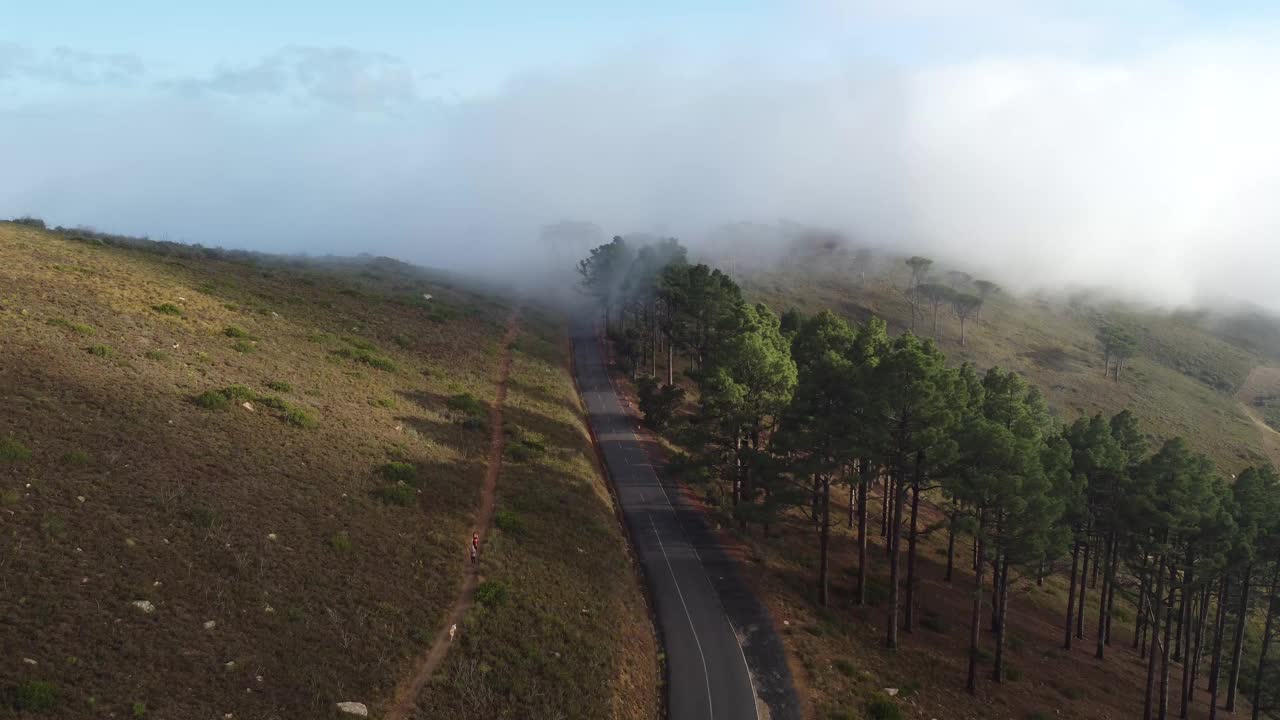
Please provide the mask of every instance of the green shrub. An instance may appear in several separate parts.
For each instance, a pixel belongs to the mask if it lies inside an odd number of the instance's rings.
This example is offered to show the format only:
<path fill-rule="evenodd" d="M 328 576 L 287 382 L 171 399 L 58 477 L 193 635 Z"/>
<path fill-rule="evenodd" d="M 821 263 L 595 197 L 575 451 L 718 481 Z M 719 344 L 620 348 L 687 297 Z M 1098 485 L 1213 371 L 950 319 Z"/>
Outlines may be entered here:
<path fill-rule="evenodd" d="M 31 451 L 15 438 L 11 436 L 0 438 L 0 461 L 13 462 L 17 462 L 29 460 L 31 456 Z"/>
<path fill-rule="evenodd" d="M 87 352 L 98 357 L 107 358 L 114 356 L 115 352 L 111 347 L 103 345 L 96 345 L 88 348 Z"/>
<path fill-rule="evenodd" d="M 371 401 L 372 405 L 389 409 L 393 409 L 397 406 L 395 400 L 391 398 L 378 398 Z"/>
<path fill-rule="evenodd" d="M 375 352 L 379 349 L 377 345 L 367 340 L 356 337 L 343 337 L 344 343 L 345 342 L 359 350 Z"/>
<path fill-rule="evenodd" d="M 330 544 L 333 549 L 342 552 L 349 552 L 352 548 L 352 542 L 349 535 L 345 530 L 334 534 L 330 539 Z"/>
<path fill-rule="evenodd" d="M 993 661 L 994 657 L 991 652 L 984 648 L 978 648 L 976 653 L 978 661 L 981 663 L 989 663 Z"/>
<path fill-rule="evenodd" d="M 0 493 L 0 506 L 9 506 L 17 504 L 21 500 L 21 496 L 19 492 L 15 490 L 6 490 Z"/>
<path fill-rule="evenodd" d="M 505 533 L 517 534 L 524 531 L 523 522 L 519 516 L 512 511 L 506 510 L 501 510 L 496 513 L 495 520 L 495 525 Z"/>
<path fill-rule="evenodd" d="M 505 584 L 499 581 L 493 580 L 486 580 L 477 587 L 476 594 L 476 598 L 479 603 L 486 608 L 491 609 L 501 605 L 506 602 L 508 595 L 508 590 Z"/>
<path fill-rule="evenodd" d="M 866 708 L 867 717 L 873 720 L 902 720 L 903 716 L 901 710 L 893 702 L 886 698 L 876 698 L 867 703 Z"/>
<path fill-rule="evenodd" d="M 529 439 L 523 439 L 518 442 L 510 444 L 506 446 L 505 453 L 510 460 L 516 463 L 521 463 L 528 462 L 535 459 L 545 453 L 545 445 L 538 441 Z"/>
<path fill-rule="evenodd" d="M 940 634 L 946 633 L 949 629 L 944 619 L 938 615 L 935 611 L 926 610 L 920 622 L 921 626 L 927 629 Z"/>
<path fill-rule="evenodd" d="M 165 315 L 174 316 L 183 316 L 183 310 L 172 303 L 162 303 L 164 304 L 153 305 L 152 308 L 155 312 Z"/>
<path fill-rule="evenodd" d="M 1075 687 L 1067 687 L 1059 689 L 1062 695 L 1072 700 L 1079 700 L 1084 698 L 1085 694 L 1082 689 Z"/>
<path fill-rule="evenodd" d="M 270 381 L 265 384 L 270 389 L 279 392 L 292 392 L 292 387 L 288 382 L 280 381 Z"/>
<path fill-rule="evenodd" d="M 385 479 L 391 482 L 403 482 L 412 485 L 417 483 L 417 473 L 416 468 L 411 464 L 406 462 L 392 461 L 384 464 L 378 468 L 378 473 Z"/>
<path fill-rule="evenodd" d="M 230 402 L 226 395 L 218 391 L 210 390 L 202 393 L 195 398 L 196 404 L 206 409 L 213 410 L 221 410 L 229 408 Z"/>
<path fill-rule="evenodd" d="M 469 393 L 462 393 L 450 397 L 447 402 L 447 407 L 453 411 L 465 415 L 475 417 L 483 417 L 487 412 L 487 408 L 486 404 L 482 402 Z"/>
<path fill-rule="evenodd" d="M 218 524 L 219 519 L 216 513 L 212 509 L 202 506 L 195 506 L 188 510 L 187 514 L 192 523 L 198 527 L 204 529 L 208 529 L 213 527 Z"/>
<path fill-rule="evenodd" d="M 382 500 L 388 504 L 404 507 L 408 507 L 412 505 L 416 502 L 416 491 L 412 486 L 404 484 L 397 484 L 387 486 L 381 489 L 379 493 Z"/>
<path fill-rule="evenodd" d="M 280 411 L 287 411 L 289 407 L 286 402 L 279 398 L 274 396 L 261 395 L 256 398 L 258 403 L 265 407 Z"/>
<path fill-rule="evenodd" d="M 289 408 L 284 415 L 284 420 L 292 426 L 307 429 L 316 427 L 318 423 L 314 417 L 304 410 L 299 408 Z"/>
<path fill-rule="evenodd" d="M 48 324 L 52 326 L 65 328 L 86 336 L 95 334 L 96 330 L 92 326 L 82 323 L 73 322 L 60 318 L 48 319 Z"/>
<path fill-rule="evenodd" d="M 147 713 L 146 704 L 142 702 L 134 702 L 132 705 L 132 713 L 133 717 L 138 718 L 145 717 Z"/>
<path fill-rule="evenodd" d="M 372 367 L 389 372 L 394 372 L 398 371 L 398 366 L 388 358 L 378 355 L 366 350 L 353 350 L 349 348 L 340 348 L 333 351 L 333 355 L 363 363 Z"/>
<path fill-rule="evenodd" d="M 676 385 L 668 385 L 662 386 L 653 378 L 645 377 L 640 380 L 638 391 L 639 407 L 644 416 L 644 421 L 648 426 L 658 430 L 665 428 L 669 423 L 685 397 L 684 389 Z"/>
<path fill-rule="evenodd" d="M 145 352 L 144 356 L 148 359 L 155 361 L 164 361 L 168 359 L 168 355 L 164 352 L 160 350 L 153 349 Z"/>
<path fill-rule="evenodd" d="M 399 347 L 403 349 L 410 349 L 412 346 L 412 339 L 404 335 L 397 335 L 393 337 L 393 342 Z"/>
<path fill-rule="evenodd" d="M 1027 716 L 1027 720 L 1050 720 L 1051 716 L 1048 712 L 1041 711 L 1037 711 L 1032 713 Z"/>
<path fill-rule="evenodd" d="M 221 392 L 229 400 L 239 402 L 250 401 L 256 399 L 257 393 L 247 386 L 238 384 L 225 387 Z"/>
<path fill-rule="evenodd" d="M 1004 672 L 1007 680 L 1016 682 L 1021 680 L 1023 676 L 1021 669 L 1011 664 L 1006 663 Z"/>
<path fill-rule="evenodd" d="M 255 352 L 257 348 L 255 344 L 249 341 L 239 340 L 232 345 L 232 349 L 243 354 L 247 354 Z"/>
<path fill-rule="evenodd" d="M 71 465 L 80 465 L 78 466 L 88 465 L 91 461 L 91 457 L 87 452 L 80 450 L 75 450 L 67 453 L 63 456 L 64 463 Z"/>
<path fill-rule="evenodd" d="M 51 682 L 30 680 L 18 685 L 14 694 L 15 707 L 19 710 L 33 711 L 37 712 L 49 709 L 55 706 L 59 699 L 59 691 Z"/>
<path fill-rule="evenodd" d="M 834 668 L 843 675 L 847 677 L 853 677 L 855 670 L 851 662 L 843 658 L 837 658 L 833 664 Z"/>
<path fill-rule="evenodd" d="M 239 339 L 252 339 L 253 336 L 244 329 L 237 326 L 229 326 L 224 329 L 224 333 L 227 337 Z"/>

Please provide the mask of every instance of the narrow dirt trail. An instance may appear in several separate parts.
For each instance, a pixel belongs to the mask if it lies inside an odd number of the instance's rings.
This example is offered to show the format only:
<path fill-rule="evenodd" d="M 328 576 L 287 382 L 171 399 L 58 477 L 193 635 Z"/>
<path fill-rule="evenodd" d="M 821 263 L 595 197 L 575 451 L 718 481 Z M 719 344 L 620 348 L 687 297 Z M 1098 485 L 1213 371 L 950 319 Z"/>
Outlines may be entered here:
<path fill-rule="evenodd" d="M 1280 382 L 1280 368 L 1265 366 L 1258 366 L 1253 369 L 1245 382 L 1237 393 L 1236 398 L 1242 409 L 1258 429 L 1262 446 L 1270 461 L 1280 466 L 1280 433 L 1266 423 L 1261 415 L 1252 404 L 1252 399 L 1266 394 Z"/>
<path fill-rule="evenodd" d="M 411 675 L 400 682 L 384 715 L 385 720 L 404 720 L 409 717 L 423 688 L 446 656 L 451 644 L 449 629 L 461 621 L 466 613 L 474 604 L 474 595 L 479 582 L 479 562 L 466 564 L 460 592 L 428 651 L 418 661 Z M 486 536 L 494 515 L 496 500 L 496 486 L 505 445 L 505 435 L 503 431 L 503 410 L 512 363 L 512 348 L 519 331 L 517 308 L 508 320 L 502 347 L 502 357 L 495 400 L 490 411 L 491 436 L 487 469 L 476 520 L 482 556 Z"/>

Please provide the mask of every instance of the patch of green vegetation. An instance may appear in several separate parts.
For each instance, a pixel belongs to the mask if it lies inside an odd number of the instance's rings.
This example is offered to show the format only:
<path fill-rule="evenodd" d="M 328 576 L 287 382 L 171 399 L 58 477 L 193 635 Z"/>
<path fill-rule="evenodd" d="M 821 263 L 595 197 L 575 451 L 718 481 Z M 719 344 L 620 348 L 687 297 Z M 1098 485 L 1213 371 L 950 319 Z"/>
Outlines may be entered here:
<path fill-rule="evenodd" d="M 114 349 L 105 345 L 96 345 L 88 348 L 87 351 L 90 354 L 98 357 L 107 358 L 113 357 L 115 353 Z"/>
<path fill-rule="evenodd" d="M 74 450 L 67 453 L 63 456 L 63 462 L 69 465 L 83 466 L 88 465 L 91 461 L 91 456 L 87 452 L 80 450 Z"/>
<path fill-rule="evenodd" d="M 403 482 L 412 485 L 417 483 L 417 469 L 411 464 L 406 462 L 394 461 L 383 464 L 378 469 L 378 473 L 385 479 L 391 482 Z"/>
<path fill-rule="evenodd" d="M 396 407 L 396 403 L 393 398 L 383 397 L 370 401 L 373 405 L 389 409 L 393 409 Z"/>
<path fill-rule="evenodd" d="M 476 599 L 481 605 L 487 609 L 493 609 L 503 604 L 507 601 L 509 593 L 507 587 L 503 582 L 495 580 L 486 580 L 477 587 L 476 594 Z"/>
<path fill-rule="evenodd" d="M 392 339 L 397 346 L 403 349 L 409 349 L 412 347 L 413 343 L 412 339 L 404 335 L 395 335 Z"/>
<path fill-rule="evenodd" d="M 29 680 L 18 685 L 14 691 L 14 705 L 16 709 L 22 711 L 39 712 L 53 708 L 59 702 L 60 694 L 56 686 L 52 682 Z"/>
<path fill-rule="evenodd" d="M 1027 720 L 1050 720 L 1051 716 L 1048 712 L 1042 711 L 1031 712 L 1027 717 Z"/>
<path fill-rule="evenodd" d="M 398 366 L 390 359 L 368 350 L 345 348 L 340 348 L 333 351 L 333 355 L 365 364 L 375 368 L 389 372 L 398 372 Z"/>
<path fill-rule="evenodd" d="M 224 395 L 230 400 L 241 402 L 255 399 L 257 395 L 252 389 L 247 386 L 239 384 L 228 386 L 220 391 Z"/>
<path fill-rule="evenodd" d="M 239 339 L 256 339 L 249 332 L 237 326 L 227 326 L 223 332 L 227 337 Z"/>
<path fill-rule="evenodd" d="M 345 553 L 351 550 L 353 546 L 349 534 L 345 531 L 339 531 L 330 538 L 330 545 L 334 550 Z"/>
<path fill-rule="evenodd" d="M 244 340 L 239 340 L 232 345 L 232 349 L 239 353 L 245 354 L 254 353 L 257 349 L 256 345 L 252 342 Z"/>
<path fill-rule="evenodd" d="M 342 340 L 356 349 L 365 351 L 376 352 L 379 350 L 378 346 L 370 341 L 357 337 L 344 336 Z"/>
<path fill-rule="evenodd" d="M 851 662 L 844 658 L 838 658 L 833 662 L 833 667 L 841 674 L 847 677 L 851 677 L 855 674 L 855 669 Z"/>
<path fill-rule="evenodd" d="M 21 496 L 19 492 L 15 490 L 7 490 L 0 493 L 0 506 L 10 506 L 15 505 L 21 500 Z"/>
<path fill-rule="evenodd" d="M 270 381 L 266 383 L 266 387 L 277 392 L 291 392 L 293 388 L 288 382 L 280 381 Z"/>
<path fill-rule="evenodd" d="M 204 506 L 194 506 L 188 510 L 187 514 L 192 523 L 197 527 L 204 529 L 211 529 L 219 523 L 219 516 L 211 509 Z"/>
<path fill-rule="evenodd" d="M 84 323 L 74 322 L 61 318 L 48 319 L 48 325 L 71 330 L 81 335 L 89 336 L 95 334 L 96 330 L 91 326 Z"/>
<path fill-rule="evenodd" d="M 991 663 L 994 659 L 993 654 L 988 650 L 984 648 L 978 648 L 976 653 L 978 661 L 981 663 Z"/>
<path fill-rule="evenodd" d="M 1085 693 L 1082 689 L 1072 686 L 1064 687 L 1058 688 L 1059 692 L 1065 697 L 1072 700 L 1079 700 L 1085 698 Z"/>
<path fill-rule="evenodd" d="M 280 411 L 286 411 L 290 408 L 287 403 L 281 399 L 275 396 L 259 395 L 256 399 L 259 404 L 268 408 Z"/>
<path fill-rule="evenodd" d="M 411 486 L 404 484 L 396 484 L 383 487 L 379 492 L 381 499 L 388 504 L 404 507 L 408 507 L 412 505 L 416 502 L 416 490 Z"/>
<path fill-rule="evenodd" d="M 871 720 L 902 720 L 903 715 L 899 707 L 890 700 L 886 698 L 877 698 L 870 701 L 866 704 L 866 716 Z"/>
<path fill-rule="evenodd" d="M 144 355 L 147 359 L 160 362 L 166 361 L 168 359 L 168 355 L 164 352 L 156 349 L 145 351 Z"/>
<path fill-rule="evenodd" d="M 224 410 L 230 406 L 230 399 L 220 391 L 210 390 L 202 393 L 195 398 L 195 403 L 201 407 L 210 410 Z"/>
<path fill-rule="evenodd" d="M 940 634 L 946 633 L 949 629 L 944 619 L 935 611 L 925 609 L 920 624 L 924 628 Z"/>
<path fill-rule="evenodd" d="M 523 532 L 524 528 L 522 520 L 515 512 L 508 510 L 501 510 L 496 513 L 495 520 L 495 524 L 502 532 L 510 534 L 519 534 Z"/>
<path fill-rule="evenodd" d="M 300 428 L 307 429 L 313 428 L 317 426 L 318 422 L 313 416 L 303 409 L 294 407 L 285 411 L 284 419 L 289 425 Z"/>
<path fill-rule="evenodd" d="M 163 304 L 153 305 L 152 308 L 155 312 L 165 315 L 181 317 L 183 314 L 182 309 L 171 303 L 161 303 Z"/>
<path fill-rule="evenodd" d="M 0 461 L 11 462 L 19 462 L 29 460 L 31 456 L 31 451 L 13 436 L 0 438 Z"/>
<path fill-rule="evenodd" d="M 1021 680 L 1023 676 L 1021 669 L 1007 662 L 1004 669 L 1005 678 L 1010 681 L 1016 682 Z"/>
<path fill-rule="evenodd" d="M 462 393 L 451 396 L 447 402 L 447 407 L 453 411 L 465 415 L 475 417 L 482 417 L 486 414 L 488 409 L 486 404 L 482 402 L 469 393 Z"/>
<path fill-rule="evenodd" d="M 40 529 L 42 534 L 47 538 L 52 539 L 60 537 L 66 531 L 66 522 L 63 517 L 55 513 L 49 513 L 44 516 L 40 523 Z"/>
<path fill-rule="evenodd" d="M 147 713 L 147 708 L 145 702 L 134 702 L 132 705 L 132 713 L 133 717 L 138 718 L 145 717 Z"/>

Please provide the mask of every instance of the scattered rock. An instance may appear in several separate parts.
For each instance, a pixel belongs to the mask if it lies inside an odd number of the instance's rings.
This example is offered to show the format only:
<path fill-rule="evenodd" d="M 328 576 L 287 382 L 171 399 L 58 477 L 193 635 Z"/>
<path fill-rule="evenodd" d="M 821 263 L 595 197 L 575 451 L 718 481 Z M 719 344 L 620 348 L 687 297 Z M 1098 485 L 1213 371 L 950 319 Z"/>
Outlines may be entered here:
<path fill-rule="evenodd" d="M 82 548 L 77 547 L 75 550 L 76 553 L 83 553 Z"/>
<path fill-rule="evenodd" d="M 784 620 L 783 622 L 784 626 L 790 626 L 790 622 L 788 620 Z"/>
<path fill-rule="evenodd" d="M 216 620 L 208 620 L 203 625 L 204 629 L 209 630 L 216 628 Z"/>
<path fill-rule="evenodd" d="M 894 697 L 898 694 L 899 690 L 896 688 L 884 688 L 883 692 L 890 697 Z"/>
<path fill-rule="evenodd" d="M 236 667 L 236 663 L 233 659 L 233 661 L 229 661 L 224 664 L 224 669 L 228 671 L 234 670 Z"/>
<path fill-rule="evenodd" d="M 341 712 L 360 717 L 368 717 L 368 709 L 363 703 L 355 702 L 338 702 L 337 709 Z"/>
<path fill-rule="evenodd" d="M 270 315 L 274 318 L 278 318 L 280 317 L 276 312 L 272 311 Z"/>
<path fill-rule="evenodd" d="M 160 581 L 156 581 L 153 583 L 153 587 L 160 587 L 162 584 L 162 582 Z"/>
<path fill-rule="evenodd" d="M 233 720 L 234 716 L 233 713 L 225 713 L 223 716 L 223 720 Z"/>
<path fill-rule="evenodd" d="M 137 545 L 137 541 L 133 538 L 126 538 L 125 543 L 128 547 L 133 547 Z"/>
<path fill-rule="evenodd" d="M 274 613 L 274 610 L 272 606 L 268 605 L 267 604 L 264 608 L 264 612 L 269 613 Z"/>
<path fill-rule="evenodd" d="M 254 408 L 250 401 L 245 401 L 242 405 L 243 408 L 251 412 L 254 412 Z"/>
<path fill-rule="evenodd" d="M 77 496 L 77 498 L 78 502 L 82 503 L 86 502 L 86 497 L 84 496 Z"/>
<path fill-rule="evenodd" d="M 29 658 L 23 658 L 23 663 L 34 666 L 39 664 L 36 660 Z"/>
<path fill-rule="evenodd" d="M 428 293 L 424 293 L 423 295 L 423 299 L 429 301 L 433 299 L 433 295 Z"/>
<path fill-rule="evenodd" d="M 257 683 L 262 683 L 264 680 L 264 676 L 260 675 L 257 675 L 255 679 Z"/>
<path fill-rule="evenodd" d="M 270 533 L 267 535 L 267 539 L 274 542 L 278 539 L 278 537 L 276 533 Z"/>
<path fill-rule="evenodd" d="M 136 600 L 131 603 L 132 605 L 146 614 L 150 614 L 154 612 L 156 608 L 155 608 L 154 604 L 146 600 Z"/>

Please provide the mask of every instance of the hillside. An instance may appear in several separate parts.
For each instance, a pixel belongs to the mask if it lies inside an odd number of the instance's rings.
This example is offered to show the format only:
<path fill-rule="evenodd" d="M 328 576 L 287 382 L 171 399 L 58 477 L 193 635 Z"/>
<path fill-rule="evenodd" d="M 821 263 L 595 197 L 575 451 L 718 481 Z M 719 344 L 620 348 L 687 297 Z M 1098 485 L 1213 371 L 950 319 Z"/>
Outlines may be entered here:
<path fill-rule="evenodd" d="M 933 331 L 931 309 L 916 324 L 916 333 L 935 340 L 953 363 L 969 361 L 982 370 L 994 366 L 1016 370 L 1042 390 L 1054 411 L 1068 421 L 1082 414 L 1111 413 L 1127 408 L 1142 418 L 1147 432 L 1156 437 L 1186 436 L 1193 446 L 1231 473 L 1266 459 L 1280 463 L 1280 454 L 1269 430 L 1255 422 L 1248 407 L 1253 404 L 1261 415 L 1271 398 L 1239 395 L 1254 369 L 1280 364 L 1280 357 L 1269 354 L 1268 326 L 1249 327 L 1250 333 L 1235 325 L 1214 326 L 1203 314 L 1164 312 L 1078 298 L 1028 297 L 997 293 L 982 307 L 980 319 L 966 323 L 964 345 L 959 344 L 959 323 L 948 307 L 938 311 L 938 332 Z M 772 272 L 752 272 L 739 278 L 747 296 L 782 311 L 793 307 L 808 313 L 828 308 L 856 322 L 875 314 L 887 322 L 894 335 L 910 328 L 912 310 L 900 288 L 909 284 L 909 271 L 900 259 L 886 260 L 880 271 L 860 278 L 856 273 L 832 272 L 819 258 L 803 266 Z M 1134 328 L 1138 343 L 1138 354 L 1128 362 L 1118 382 L 1103 376 L 1103 354 L 1095 335 L 1103 322 L 1118 322 Z"/>
<path fill-rule="evenodd" d="M 553 318 L 447 276 L 384 259 L 285 260 L 162 246 L 146 251 L 0 222 L 0 616 L 0 716 L 71 718 L 97 716 L 286 718 L 332 716 L 339 701 L 363 702 L 377 718 L 426 652 L 460 589 L 490 449 L 489 408 L 496 397 L 508 321 L 517 321 L 503 432 L 507 445 L 497 482 L 497 527 L 485 540 L 479 599 L 423 703 L 458 718 L 508 717 L 519 707 L 542 717 L 571 697 L 583 716 L 641 718 L 656 715 L 658 660 L 643 600 L 591 449 L 567 367 L 563 328 Z"/>

